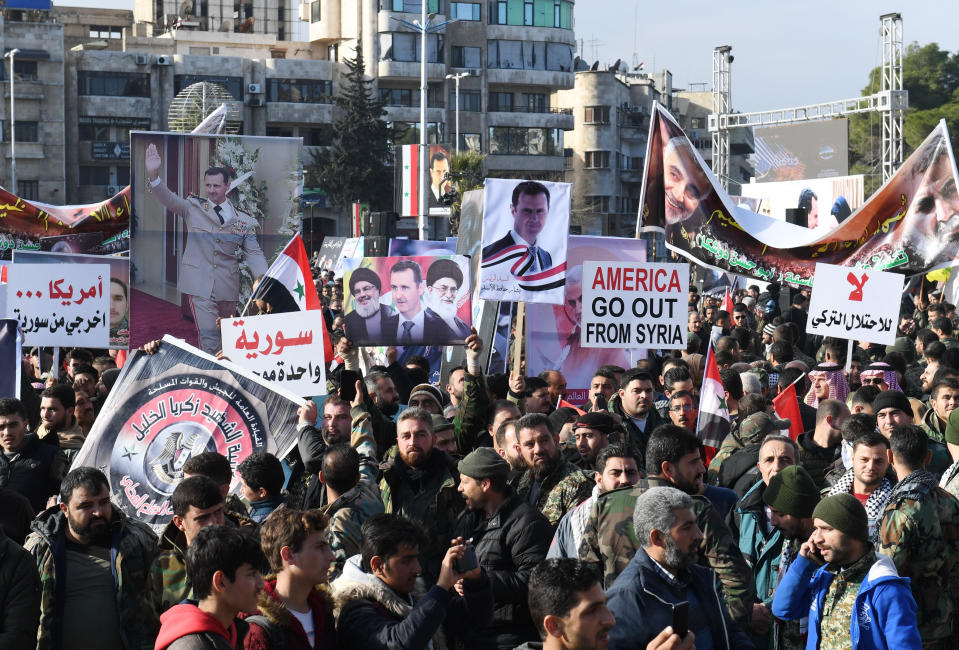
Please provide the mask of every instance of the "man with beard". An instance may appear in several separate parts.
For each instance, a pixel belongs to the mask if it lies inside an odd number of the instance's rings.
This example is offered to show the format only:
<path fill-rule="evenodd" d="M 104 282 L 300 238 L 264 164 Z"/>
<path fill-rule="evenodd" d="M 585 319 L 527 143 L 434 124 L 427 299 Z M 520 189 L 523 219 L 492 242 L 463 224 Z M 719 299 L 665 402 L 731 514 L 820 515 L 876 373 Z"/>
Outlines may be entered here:
<path fill-rule="evenodd" d="M 698 163 L 688 138 L 681 136 L 669 139 L 664 148 L 663 154 L 665 209 L 665 224 L 669 226 L 689 218 L 699 207 L 701 202 L 711 191 L 710 183 Z"/>
<path fill-rule="evenodd" d="M 355 309 L 345 315 L 345 332 L 352 341 L 371 342 L 387 341 L 393 333 L 387 327 L 394 315 L 390 307 L 380 303 L 381 281 L 377 273 L 367 268 L 359 268 L 350 273 L 349 290 L 354 299 Z"/>
<path fill-rule="evenodd" d="M 557 434 L 553 432 L 549 419 L 541 413 L 528 413 L 516 422 L 517 438 L 519 450 L 528 468 L 519 481 L 517 491 L 520 498 L 531 504 L 543 514 L 552 526 L 556 526 L 565 513 L 573 508 L 590 495 L 592 485 L 589 477 L 573 465 L 563 460 Z"/>
<path fill-rule="evenodd" d="M 651 641 L 673 621 L 675 607 L 682 601 L 688 604 L 688 634 L 694 637 L 697 648 L 756 648 L 749 638 L 731 619 L 715 590 L 716 577 L 712 570 L 698 565 L 699 549 L 705 539 L 693 510 L 693 497 L 673 487 L 653 487 L 636 499 L 632 527 L 640 546 L 626 568 L 608 591 L 608 604 L 617 624 L 610 630 L 610 646 L 611 650 L 641 647 Z"/>
<path fill-rule="evenodd" d="M 443 452 L 434 448 L 434 435 L 431 414 L 420 408 L 407 408 L 397 418 L 396 448 L 386 455 L 392 457 L 381 466 L 380 492 L 386 512 L 401 515 L 410 519 L 426 533 L 428 543 L 420 548 L 420 562 L 429 585 L 436 580 L 444 553 L 449 544 L 453 523 L 463 507 L 463 501 L 457 490 L 459 475 L 456 469 L 456 461 Z"/>
<path fill-rule="evenodd" d="M 783 577 L 773 601 L 773 614 L 779 619 L 792 621 L 808 615 L 808 648 L 923 648 L 916 625 L 916 603 L 910 592 L 909 581 L 899 576 L 891 560 L 876 553 L 869 541 L 867 517 L 862 505 L 853 495 L 844 493 L 826 498 L 818 504 L 812 514 L 814 530 Z"/>
<path fill-rule="evenodd" d="M 941 443 L 945 443 L 945 432 L 950 413 L 959 405 L 959 382 L 951 378 L 946 378 L 938 381 L 933 387 L 929 401 L 931 407 L 924 415 L 921 423 L 924 430 L 931 440 Z"/>
<path fill-rule="evenodd" d="M 75 389 L 75 419 L 85 437 L 88 434 L 95 418 L 95 410 L 89 394 L 85 391 Z"/>
<path fill-rule="evenodd" d="M 457 297 L 459 290 L 463 283 L 463 274 L 458 264 L 450 259 L 437 259 L 431 263 L 427 271 L 426 279 L 427 289 L 427 300 L 426 317 L 434 316 L 440 318 L 452 333 L 456 341 L 463 340 L 470 335 L 470 327 L 456 315 L 457 311 Z M 435 338 L 432 331 L 427 332 L 431 341 L 442 342 Z"/>
<path fill-rule="evenodd" d="M 709 499 L 701 495 L 705 470 L 702 458 L 702 443 L 694 434 L 674 425 L 661 425 L 651 436 L 646 456 L 646 479 L 641 479 L 634 487 L 616 490 L 599 496 L 592 508 L 584 530 L 579 557 L 602 566 L 607 588 L 623 572 L 640 544 L 628 526 L 638 497 L 652 487 L 676 487 L 693 497 L 693 508 L 699 528 L 703 531 L 706 541 L 700 549 L 700 564 L 714 569 L 723 587 L 730 613 L 739 623 L 748 624 L 756 597 L 753 577 L 728 527 Z"/>
<path fill-rule="evenodd" d="M 831 362 L 823 362 L 810 370 L 807 374 L 811 384 L 810 389 L 804 399 L 804 403 L 816 409 L 821 401 L 832 399 L 833 400 L 845 401 L 849 392 L 849 388 L 843 368 L 839 364 Z"/>
<path fill-rule="evenodd" d="M 527 585 L 530 573 L 545 558 L 552 534 L 550 526 L 540 512 L 517 496 L 507 483 L 509 464 L 490 448 L 482 447 L 471 452 L 459 462 L 460 483 L 458 489 L 467 507 L 454 525 L 454 537 L 472 540 L 478 561 L 490 580 L 494 597 L 494 620 L 477 636 L 462 640 L 468 648 L 511 650 L 521 643 L 535 640 L 537 636 L 527 605 Z"/>
<path fill-rule="evenodd" d="M 689 431 L 695 431 L 696 424 L 699 411 L 697 401 L 691 392 L 684 390 L 681 390 L 670 393 L 668 411 L 670 419 L 674 425 L 684 428 Z"/>
<path fill-rule="evenodd" d="M 147 525 L 127 517 L 111 505 L 109 484 L 103 473 L 92 467 L 80 467 L 70 472 L 63 480 L 60 491 L 61 503 L 42 512 L 33 523 L 25 548 L 31 553 L 40 573 L 42 587 L 40 624 L 37 634 L 37 647 L 68 650 L 94 647 L 105 650 L 123 650 L 150 646 L 156 637 L 158 623 L 155 619 L 154 600 L 147 577 L 156 549 L 156 537 Z"/>
<path fill-rule="evenodd" d="M 843 493 L 851 493 L 864 505 L 868 518 L 870 537 L 874 532 L 875 528 L 881 518 L 893 485 L 886 475 L 889 464 L 887 456 L 889 441 L 879 433 L 874 431 L 861 435 L 852 442 L 852 468 L 846 471 L 834 484 L 827 496 Z"/>
<path fill-rule="evenodd" d="M 922 175 L 904 222 L 915 225 L 910 229 L 911 236 L 905 243 L 911 259 L 913 255 L 909 248 L 916 247 L 927 254 L 939 246 L 945 246 L 945 255 L 940 259 L 948 259 L 954 256 L 956 249 L 957 233 L 959 233 L 959 196 L 950 156 L 946 147 L 933 145 L 926 148 L 912 170 L 913 177 Z"/>
<path fill-rule="evenodd" d="M 925 647 L 945 648 L 954 646 L 956 608 L 959 585 L 959 501 L 939 486 L 938 477 L 925 469 L 931 457 L 927 437 L 920 427 L 910 424 L 893 429 L 887 454 L 899 480 L 889 496 L 876 535 L 872 538 L 878 552 L 892 559 L 900 575 L 911 580 L 912 594 L 916 601 L 919 632 Z"/>
<path fill-rule="evenodd" d="M 40 425 L 36 431 L 41 442 L 57 445 L 62 449 L 72 450 L 74 456 L 82 446 L 85 436 L 74 416 L 75 406 L 75 394 L 72 386 L 64 384 L 55 384 L 45 389 L 41 394 L 40 413 Z"/>
<path fill-rule="evenodd" d="M 573 436 L 579 456 L 578 461 L 573 461 L 584 470 L 593 470 L 599 453 L 609 445 L 609 438 L 615 426 L 613 418 L 608 412 L 600 411 L 594 411 L 582 415 L 575 419 L 573 426 Z"/>

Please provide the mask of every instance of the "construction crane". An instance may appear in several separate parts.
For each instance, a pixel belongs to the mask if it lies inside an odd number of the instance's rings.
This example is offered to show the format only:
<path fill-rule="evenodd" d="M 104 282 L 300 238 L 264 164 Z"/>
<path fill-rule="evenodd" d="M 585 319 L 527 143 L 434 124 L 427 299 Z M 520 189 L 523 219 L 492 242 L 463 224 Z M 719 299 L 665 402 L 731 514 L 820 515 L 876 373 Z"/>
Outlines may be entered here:
<path fill-rule="evenodd" d="M 880 92 L 867 96 L 789 108 L 745 113 L 733 113 L 731 107 L 731 65 L 734 59 L 731 45 L 714 47 L 712 67 L 713 82 L 712 99 L 712 114 L 708 116 L 708 130 L 712 135 L 712 170 L 727 191 L 730 169 L 730 130 L 738 128 L 773 126 L 830 119 L 865 112 L 876 111 L 882 113 L 882 182 L 887 181 L 903 161 L 903 114 L 908 105 L 908 91 L 903 89 L 902 63 L 903 53 L 902 18 L 898 12 L 881 15 L 882 61 Z"/>

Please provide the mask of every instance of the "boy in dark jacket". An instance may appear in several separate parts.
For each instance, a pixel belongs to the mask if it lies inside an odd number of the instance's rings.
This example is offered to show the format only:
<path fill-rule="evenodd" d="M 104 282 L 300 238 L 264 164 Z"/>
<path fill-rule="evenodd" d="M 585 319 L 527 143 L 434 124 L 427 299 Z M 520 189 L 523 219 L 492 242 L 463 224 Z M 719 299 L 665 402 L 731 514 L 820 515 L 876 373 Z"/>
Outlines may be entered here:
<path fill-rule="evenodd" d="M 337 631 L 341 647 L 369 650 L 402 648 L 408 650 L 426 649 L 432 641 L 437 650 L 445 646 L 442 626 L 446 626 L 464 635 L 475 634 L 490 622 L 493 603 L 489 580 L 479 566 L 459 573 L 454 566 L 465 554 L 465 546 L 460 539 L 454 540 L 441 562 L 438 582 L 425 592 L 417 578 L 420 573 L 419 551 L 427 542 L 423 531 L 406 518 L 393 514 L 378 514 L 364 522 L 362 554 L 349 559 L 342 575 L 333 583 L 334 597 L 339 610 Z M 458 581 L 462 581 L 463 597 L 453 595 L 451 591 Z"/>
<path fill-rule="evenodd" d="M 251 613 L 257 611 L 258 596 L 263 588 L 263 580 L 259 569 L 267 564 L 256 538 L 233 528 L 217 525 L 203 528 L 192 541 L 186 553 L 186 567 L 197 601 L 189 601 L 175 606 L 161 616 L 161 628 L 155 644 L 155 650 L 235 650 L 242 647 L 248 625 L 235 617 L 242 612 Z"/>
<path fill-rule="evenodd" d="M 258 615 L 246 618 L 250 628 L 243 644 L 246 650 L 292 650 L 333 649 L 336 644 L 332 601 L 328 594 L 327 585 L 330 568 L 334 555 L 327 537 L 329 518 L 319 510 L 300 510 L 284 508 L 275 511 L 264 521 L 260 532 L 262 547 L 276 576 L 267 579 L 258 603 Z"/>

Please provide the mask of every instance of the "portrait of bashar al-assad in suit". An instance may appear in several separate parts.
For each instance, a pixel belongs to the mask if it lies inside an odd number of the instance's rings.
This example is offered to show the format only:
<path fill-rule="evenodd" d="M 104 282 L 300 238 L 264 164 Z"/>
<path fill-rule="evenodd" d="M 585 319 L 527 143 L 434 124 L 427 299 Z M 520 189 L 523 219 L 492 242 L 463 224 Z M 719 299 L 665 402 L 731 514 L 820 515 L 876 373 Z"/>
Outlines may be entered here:
<path fill-rule="evenodd" d="M 348 285 L 355 304 L 354 310 L 345 314 L 345 331 L 348 338 L 355 343 L 391 339 L 396 333 L 389 330 L 391 326 L 395 329 L 395 315 L 390 306 L 380 303 L 380 299 L 382 287 L 380 278 L 376 272 L 368 268 L 359 268 L 351 272 Z"/>
<path fill-rule="evenodd" d="M 550 253 L 537 244 L 538 237 L 544 228 L 548 217 L 550 204 L 550 194 L 545 185 L 535 181 L 525 181 L 517 184 L 512 193 L 510 208 L 513 227 L 503 237 L 484 248 L 482 254 L 483 264 L 486 268 L 520 259 L 521 265 L 515 270 L 514 275 L 523 275 L 545 271 L 552 267 L 552 259 Z"/>
<path fill-rule="evenodd" d="M 449 327 L 457 338 L 465 340 L 470 334 L 470 327 L 456 315 L 457 311 L 457 297 L 464 278 L 462 271 L 455 261 L 448 259 L 437 259 L 430 264 L 427 270 L 426 280 L 427 288 L 427 311 L 434 313 Z"/>

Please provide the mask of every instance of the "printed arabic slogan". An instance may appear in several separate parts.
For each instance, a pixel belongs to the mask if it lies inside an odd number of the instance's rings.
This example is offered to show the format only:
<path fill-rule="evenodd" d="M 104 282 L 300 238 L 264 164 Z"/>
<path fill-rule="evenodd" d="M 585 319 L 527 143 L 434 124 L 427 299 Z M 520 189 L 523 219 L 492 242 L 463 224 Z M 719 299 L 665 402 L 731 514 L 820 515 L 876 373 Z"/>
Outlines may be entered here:
<path fill-rule="evenodd" d="M 95 233 L 102 237 L 102 243 L 89 252 L 101 253 L 122 251 L 129 249 L 130 197 L 130 188 L 126 187 L 114 196 L 100 203 L 87 205 L 57 206 L 23 200 L 0 187 L 0 251 L 20 249 L 25 250 L 41 250 L 41 238 L 80 233 Z"/>
<path fill-rule="evenodd" d="M 823 234 L 821 230 L 812 230 L 735 206 L 673 118 L 657 104 L 654 108 L 649 140 L 649 153 L 641 198 L 640 230 L 664 232 L 666 247 L 699 263 L 747 277 L 799 286 L 811 286 L 816 262 L 873 270 L 888 270 L 908 276 L 952 265 L 959 249 L 959 196 L 956 191 L 958 177 L 945 123 L 941 121 L 903 165 L 864 205 L 837 227 Z"/>
<path fill-rule="evenodd" d="M 811 293 L 807 329 L 809 333 L 888 345 L 895 343 L 900 303 L 895 297 L 902 293 L 904 278 L 900 274 L 849 268 L 819 263 L 815 269 L 816 282 Z"/>
<path fill-rule="evenodd" d="M 249 370 L 266 380 L 273 382 L 300 396 L 309 397 L 326 394 L 322 316 L 316 311 L 303 311 L 278 314 L 269 314 L 249 317 L 221 319 L 221 328 L 224 356 L 236 364 Z"/>
<path fill-rule="evenodd" d="M 12 264 L 7 269 L 7 317 L 19 320 L 24 336 L 24 344 L 28 346 L 50 346 L 107 348 L 109 341 L 109 319 L 110 265 L 104 264 Z"/>
<path fill-rule="evenodd" d="M 193 455 L 214 450 L 226 456 L 234 468 L 252 453 L 267 452 L 283 458 L 296 443 L 297 409 L 301 401 L 297 396 L 227 362 L 221 362 L 172 337 L 165 337 L 158 352 L 151 356 L 137 350 L 128 360 L 72 466 L 95 466 L 109 475 L 113 502 L 129 514 L 159 530 L 172 518 L 170 495 L 183 476 L 183 466 Z M 239 479 L 235 477 L 230 490 L 239 491 Z"/>

